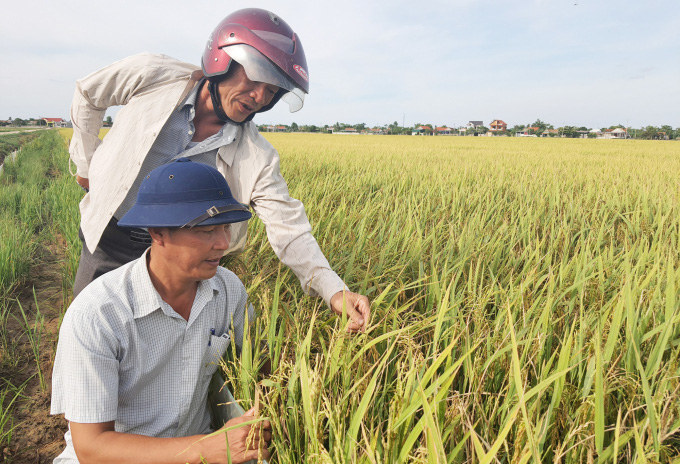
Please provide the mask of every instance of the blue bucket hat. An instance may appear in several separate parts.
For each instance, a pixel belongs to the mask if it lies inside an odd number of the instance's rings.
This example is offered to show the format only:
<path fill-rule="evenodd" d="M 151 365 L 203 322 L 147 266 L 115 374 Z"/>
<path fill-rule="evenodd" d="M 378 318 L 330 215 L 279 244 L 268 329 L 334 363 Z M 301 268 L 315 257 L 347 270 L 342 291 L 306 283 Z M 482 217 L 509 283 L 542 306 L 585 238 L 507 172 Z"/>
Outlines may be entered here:
<path fill-rule="evenodd" d="M 194 162 L 187 158 L 180 158 L 170 163 L 159 167 L 150 172 L 141 183 L 135 204 L 117 224 L 122 227 L 146 228 L 151 227 L 165 227 L 178 228 L 235 223 L 249 220 L 252 216 L 247 206 L 240 203 L 234 198 L 224 177 L 214 168 L 205 164 Z"/>

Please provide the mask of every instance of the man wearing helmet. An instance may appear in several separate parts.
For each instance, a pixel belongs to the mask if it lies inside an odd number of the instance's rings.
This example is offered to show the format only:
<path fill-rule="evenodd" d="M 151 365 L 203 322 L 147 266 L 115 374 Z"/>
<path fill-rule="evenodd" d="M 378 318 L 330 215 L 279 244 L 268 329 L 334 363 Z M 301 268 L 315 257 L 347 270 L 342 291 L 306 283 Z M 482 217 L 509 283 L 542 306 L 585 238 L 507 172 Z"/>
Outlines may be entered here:
<path fill-rule="evenodd" d="M 305 57 L 299 38 L 281 18 L 266 10 L 244 9 L 227 16 L 211 34 L 202 58 L 202 69 L 162 55 L 141 54 L 114 63 L 78 81 L 71 112 L 74 130 L 70 151 L 80 185 L 90 191 L 80 203 L 83 249 L 74 288 L 76 294 L 95 278 L 141 255 L 151 241 L 143 230 L 128 231 L 117 226 L 117 222 L 132 206 L 141 181 L 153 169 L 178 157 L 188 157 L 217 168 L 227 180 L 237 200 L 252 207 L 265 224 L 269 240 L 278 257 L 295 272 L 306 292 L 321 296 L 337 314 L 346 310 L 351 320 L 349 330 L 364 330 L 370 315 L 370 306 L 367 297 L 349 291 L 343 281 L 332 270 L 314 238 L 302 204 L 289 196 L 287 186 L 280 173 L 278 153 L 258 132 L 251 120 L 258 113 L 268 110 L 281 100 L 288 104 L 291 111 L 300 110 L 308 89 L 308 75 Z M 97 139 L 106 108 L 124 104 L 104 142 Z M 233 226 L 231 252 L 242 251 L 246 238 L 246 227 Z"/>
<path fill-rule="evenodd" d="M 119 223 L 123 227 L 147 227 L 153 242 L 141 257 L 110 272 L 86 287 L 73 301 L 62 322 L 52 377 L 51 414 L 64 414 L 69 423 L 65 449 L 54 462 L 60 464 L 123 462 L 228 463 L 227 446 L 233 463 L 269 456 L 267 448 L 271 438 L 271 426 L 267 420 L 253 426 L 242 423 L 257 420 L 252 410 L 227 422 L 221 432 L 212 435 L 207 399 L 210 380 L 217 368 L 218 361 L 233 339 L 238 350 L 242 346 L 244 328 L 255 316 L 242 283 L 233 273 L 219 266 L 220 258 L 229 245 L 232 225 L 246 223 L 251 216 L 249 209 L 235 200 L 223 176 L 212 167 L 182 158 L 153 170 L 142 182 L 136 202 Z"/>

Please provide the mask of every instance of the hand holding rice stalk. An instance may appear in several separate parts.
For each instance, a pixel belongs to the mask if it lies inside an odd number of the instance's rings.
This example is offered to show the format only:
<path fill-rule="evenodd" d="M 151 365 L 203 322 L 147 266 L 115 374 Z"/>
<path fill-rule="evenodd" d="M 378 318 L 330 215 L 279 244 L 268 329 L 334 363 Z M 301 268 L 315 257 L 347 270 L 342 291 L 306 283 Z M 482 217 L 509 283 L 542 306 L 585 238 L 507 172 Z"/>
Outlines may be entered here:
<path fill-rule="evenodd" d="M 224 435 L 226 442 L 220 440 L 212 443 L 210 447 L 204 444 L 204 449 L 201 454 L 205 457 L 215 455 L 213 448 L 215 446 L 219 447 L 217 455 L 221 456 L 224 454 L 225 462 L 242 463 L 253 461 L 266 463 L 266 459 L 271 458 L 268 448 L 272 438 L 270 421 L 259 417 L 259 388 L 256 389 L 255 402 L 254 406 L 245 412 L 233 397 L 226 387 L 219 394 L 224 395 L 222 399 L 227 399 L 226 405 L 231 417 L 222 427 L 208 436 L 211 437 Z M 223 462 L 211 460 L 207 462 Z M 226 444 L 226 453 L 223 451 Z"/>

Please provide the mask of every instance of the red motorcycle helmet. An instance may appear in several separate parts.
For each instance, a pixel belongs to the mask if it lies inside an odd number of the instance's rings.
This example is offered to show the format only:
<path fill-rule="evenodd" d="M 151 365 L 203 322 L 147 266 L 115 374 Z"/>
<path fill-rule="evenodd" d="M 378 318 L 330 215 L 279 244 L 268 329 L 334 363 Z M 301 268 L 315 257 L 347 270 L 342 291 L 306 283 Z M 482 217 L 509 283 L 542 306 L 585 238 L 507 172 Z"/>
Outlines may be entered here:
<path fill-rule="evenodd" d="M 248 8 L 234 12 L 222 20 L 210 35 L 201 60 L 202 70 L 211 82 L 228 73 L 232 60 L 242 65 L 249 80 L 275 85 L 281 90 L 267 107 L 263 107 L 259 112 L 267 111 L 280 99 L 288 103 L 291 113 L 302 109 L 305 94 L 309 92 L 309 79 L 305 55 L 299 38 L 285 21 L 273 13 L 262 9 Z"/>

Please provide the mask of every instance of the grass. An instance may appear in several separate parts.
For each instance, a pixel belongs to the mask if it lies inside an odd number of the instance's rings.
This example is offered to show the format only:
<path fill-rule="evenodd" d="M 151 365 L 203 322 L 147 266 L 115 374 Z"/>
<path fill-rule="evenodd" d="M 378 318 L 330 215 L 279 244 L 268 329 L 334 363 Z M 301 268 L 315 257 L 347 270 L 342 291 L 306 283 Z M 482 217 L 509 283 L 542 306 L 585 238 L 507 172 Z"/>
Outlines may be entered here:
<path fill-rule="evenodd" d="M 365 136 L 340 138 L 329 135 L 266 134 L 281 154 L 283 172 L 293 196 L 304 202 L 315 236 L 333 267 L 353 289 L 371 297 L 373 315 L 366 335 L 347 336 L 343 319 L 331 315 L 320 300 L 303 295 L 295 276 L 272 255 L 261 220 L 250 221 L 247 251 L 227 263 L 244 281 L 259 316 L 247 338 L 254 348 L 228 356 L 223 367 L 234 394 L 248 410 L 260 393 L 262 414 L 271 420 L 274 432 L 272 463 L 323 462 L 457 463 L 468 462 L 674 462 L 680 453 L 680 353 L 678 176 L 680 161 L 675 143 L 636 141 Z M 76 250 L 78 189 L 70 178 L 55 177 L 48 188 L 47 214 Z M 262 380 L 257 373 L 264 351 L 272 358 L 272 376 Z M 57 166 L 65 166 L 65 149 L 60 147 Z M 68 209 L 56 219 L 60 205 Z"/>
<path fill-rule="evenodd" d="M 31 137 L 25 140 L 15 160 L 6 162 L 0 178 L 0 370 L 2 374 L 0 385 L 0 442 L 3 446 L 11 444 L 14 427 L 13 411 L 21 400 L 28 381 L 35 377 L 42 392 L 48 388 L 40 362 L 43 351 L 49 348 L 45 343 L 44 317 L 38 308 L 42 305 L 34 293 L 35 310 L 21 305 L 20 292 L 32 284 L 30 272 L 34 263 L 41 260 L 46 246 L 61 237 L 71 241 L 69 245 L 71 254 L 75 254 L 74 247 L 79 251 L 77 235 L 77 218 L 78 198 L 74 193 L 80 190 L 68 173 L 66 145 L 57 131 L 45 131 L 38 137 Z M 72 262 L 65 270 L 63 284 L 68 299 L 74 274 Z M 29 378 L 19 387 L 15 387 L 15 380 Z M 70 188 L 66 184 L 66 180 L 70 181 Z M 73 227 L 76 231 L 73 241 Z M 35 367 L 28 368 L 29 363 Z M 13 137 L 9 135 L 2 139 Z"/>

